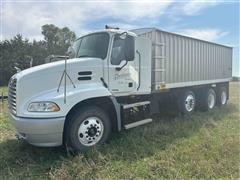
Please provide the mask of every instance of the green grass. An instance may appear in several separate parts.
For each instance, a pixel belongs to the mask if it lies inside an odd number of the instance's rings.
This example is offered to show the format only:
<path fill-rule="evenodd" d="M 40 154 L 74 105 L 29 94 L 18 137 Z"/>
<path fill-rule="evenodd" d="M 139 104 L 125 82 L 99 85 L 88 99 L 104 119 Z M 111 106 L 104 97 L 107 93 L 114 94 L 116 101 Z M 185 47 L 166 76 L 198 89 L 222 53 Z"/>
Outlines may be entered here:
<path fill-rule="evenodd" d="M 0 89 L 0 97 L 3 93 L 3 95 L 7 95 L 8 91 L 8 87 L 6 86 L 1 86 Z"/>
<path fill-rule="evenodd" d="M 192 117 L 171 117 L 167 116 L 155 117 L 155 121 L 151 124 L 126 131 L 117 134 L 113 134 L 109 143 L 84 155 L 73 156 L 67 156 L 63 147 L 55 148 L 40 148 L 34 147 L 22 141 L 17 141 L 14 137 L 14 130 L 10 124 L 6 112 L 6 104 L 1 104 L 0 125 L 0 177 L 7 179 L 43 179 L 47 178 L 54 179 L 157 179 L 239 179 L 240 145 L 240 133 L 239 92 L 240 84 L 236 83 L 231 83 L 231 95 L 229 105 L 223 108 L 216 108 L 210 112 L 196 112 Z"/>

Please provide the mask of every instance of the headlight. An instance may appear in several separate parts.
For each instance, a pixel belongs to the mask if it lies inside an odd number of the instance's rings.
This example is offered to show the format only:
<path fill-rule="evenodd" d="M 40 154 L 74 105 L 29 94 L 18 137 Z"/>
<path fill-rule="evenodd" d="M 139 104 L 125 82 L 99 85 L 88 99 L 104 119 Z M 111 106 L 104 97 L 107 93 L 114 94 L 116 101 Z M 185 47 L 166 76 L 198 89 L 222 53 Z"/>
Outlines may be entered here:
<path fill-rule="evenodd" d="M 34 103 L 30 103 L 28 107 L 28 111 L 31 112 L 56 112 L 60 110 L 60 109 L 57 104 L 56 104 L 52 102 L 32 102 Z"/>

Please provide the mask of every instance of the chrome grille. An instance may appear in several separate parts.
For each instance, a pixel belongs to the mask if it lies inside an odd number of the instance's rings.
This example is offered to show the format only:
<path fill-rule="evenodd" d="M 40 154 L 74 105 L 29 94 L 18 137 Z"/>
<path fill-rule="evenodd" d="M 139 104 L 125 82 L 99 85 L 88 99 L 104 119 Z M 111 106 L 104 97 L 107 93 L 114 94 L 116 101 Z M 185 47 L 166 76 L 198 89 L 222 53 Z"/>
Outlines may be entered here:
<path fill-rule="evenodd" d="M 16 91 L 17 79 L 15 78 L 11 78 L 8 86 L 8 101 L 9 109 L 11 113 L 16 114 L 17 109 L 16 104 Z"/>

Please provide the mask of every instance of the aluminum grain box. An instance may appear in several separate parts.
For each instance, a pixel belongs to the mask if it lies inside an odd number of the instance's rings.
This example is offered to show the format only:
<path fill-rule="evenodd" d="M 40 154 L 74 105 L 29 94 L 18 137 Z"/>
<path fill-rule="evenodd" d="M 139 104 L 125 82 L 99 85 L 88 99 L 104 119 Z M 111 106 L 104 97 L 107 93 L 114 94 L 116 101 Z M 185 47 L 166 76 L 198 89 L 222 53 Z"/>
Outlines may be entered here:
<path fill-rule="evenodd" d="M 192 38 L 168 32 L 164 31 L 154 28 L 144 28 L 142 29 L 133 30 L 137 35 L 142 36 L 148 38 L 152 41 L 152 90 L 154 91 L 158 90 L 162 88 L 172 88 L 189 86 L 213 83 L 230 81 L 232 77 L 232 48 L 227 46 Z"/>

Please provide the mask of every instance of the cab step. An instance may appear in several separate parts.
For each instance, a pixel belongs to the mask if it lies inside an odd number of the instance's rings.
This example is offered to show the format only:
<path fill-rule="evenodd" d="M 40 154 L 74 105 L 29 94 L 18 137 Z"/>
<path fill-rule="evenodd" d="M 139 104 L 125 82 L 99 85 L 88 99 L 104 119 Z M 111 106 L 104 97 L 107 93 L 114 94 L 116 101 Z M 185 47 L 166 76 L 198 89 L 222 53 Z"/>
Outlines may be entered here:
<path fill-rule="evenodd" d="M 150 118 L 146 119 L 144 119 L 139 121 L 124 125 L 125 129 L 128 129 L 136 127 L 142 125 L 152 122 L 152 119 Z"/>
<path fill-rule="evenodd" d="M 150 101 L 141 101 L 143 102 L 139 102 L 130 104 L 124 104 L 122 105 L 123 109 L 127 109 L 139 106 L 142 106 L 150 104 Z"/>

